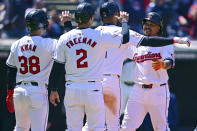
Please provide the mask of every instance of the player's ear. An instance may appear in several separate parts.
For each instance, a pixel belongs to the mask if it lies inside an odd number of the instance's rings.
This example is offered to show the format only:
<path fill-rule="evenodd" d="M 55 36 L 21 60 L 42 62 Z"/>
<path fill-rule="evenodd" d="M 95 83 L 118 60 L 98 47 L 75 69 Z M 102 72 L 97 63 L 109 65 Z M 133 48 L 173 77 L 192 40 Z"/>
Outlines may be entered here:
<path fill-rule="evenodd" d="M 92 25 L 94 21 L 94 16 L 91 16 L 89 20 L 89 23 Z"/>
<path fill-rule="evenodd" d="M 94 20 L 94 16 L 91 16 L 90 20 L 91 19 L 93 22 Z"/>
<path fill-rule="evenodd" d="M 116 12 L 115 11 L 114 16 L 116 16 L 120 17 L 120 12 Z"/>

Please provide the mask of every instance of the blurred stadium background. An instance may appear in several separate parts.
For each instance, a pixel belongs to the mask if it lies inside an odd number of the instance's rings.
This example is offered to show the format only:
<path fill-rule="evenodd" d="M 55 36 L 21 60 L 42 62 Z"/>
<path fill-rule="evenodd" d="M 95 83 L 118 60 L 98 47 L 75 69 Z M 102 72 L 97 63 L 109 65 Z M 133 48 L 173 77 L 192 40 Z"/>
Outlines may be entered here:
<path fill-rule="evenodd" d="M 130 19 L 129 24 L 132 29 L 142 34 L 141 26 L 141 22 L 144 17 L 146 13 L 153 11 L 158 12 L 164 19 L 164 37 L 181 36 L 185 36 L 189 37 L 192 41 L 192 46 L 189 48 L 183 45 L 175 45 L 175 54 L 176 64 L 174 69 L 169 70 L 169 77 L 170 91 L 175 94 L 177 100 L 178 110 L 178 131 L 193 131 L 197 124 L 197 0 L 113 0 L 118 3 L 121 9 L 130 13 Z M 59 18 L 58 14 L 65 10 L 69 10 L 73 14 L 79 2 L 85 1 L 90 2 L 94 5 L 96 10 L 95 17 L 95 21 L 93 25 L 95 27 L 98 25 L 102 24 L 99 15 L 99 11 L 98 9 L 101 4 L 107 0 L 0 0 L 0 131 L 9 131 L 13 130 L 6 127 L 7 124 L 11 129 L 14 125 L 14 114 L 9 114 L 7 110 L 5 101 L 6 95 L 6 67 L 5 62 L 9 54 L 11 44 L 19 38 L 23 36 L 29 34 L 25 26 L 24 19 L 25 11 L 31 8 L 39 8 L 43 9 L 51 16 L 50 23 L 48 30 L 44 37 L 49 37 L 58 38 L 63 32 L 63 25 L 59 22 Z M 76 22 L 72 22 L 73 25 L 76 26 Z M 54 131 L 62 131 L 56 128 Z"/>

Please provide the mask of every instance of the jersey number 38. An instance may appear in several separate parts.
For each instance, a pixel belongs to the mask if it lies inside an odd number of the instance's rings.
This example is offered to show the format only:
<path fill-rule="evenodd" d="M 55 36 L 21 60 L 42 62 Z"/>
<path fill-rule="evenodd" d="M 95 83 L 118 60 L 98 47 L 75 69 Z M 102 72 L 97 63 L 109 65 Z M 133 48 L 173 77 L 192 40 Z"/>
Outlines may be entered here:
<path fill-rule="evenodd" d="M 20 72 L 21 74 L 25 74 L 29 72 L 32 74 L 36 74 L 40 72 L 39 58 L 35 56 L 32 56 L 28 58 L 24 56 L 19 56 L 21 57 L 18 57 L 20 63 L 21 61 L 21 65 Z"/>

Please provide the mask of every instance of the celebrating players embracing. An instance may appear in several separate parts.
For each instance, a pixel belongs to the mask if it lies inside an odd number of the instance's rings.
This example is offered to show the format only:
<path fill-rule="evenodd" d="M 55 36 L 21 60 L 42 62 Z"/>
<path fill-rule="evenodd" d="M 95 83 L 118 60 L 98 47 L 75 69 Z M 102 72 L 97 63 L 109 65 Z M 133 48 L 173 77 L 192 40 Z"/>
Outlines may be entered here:
<path fill-rule="evenodd" d="M 56 100 L 60 101 L 57 92 L 58 84 L 55 79 L 58 79 L 59 74 L 61 74 L 62 70 L 66 70 L 66 90 L 64 104 L 65 102 L 67 121 L 68 131 L 78 131 L 82 129 L 83 125 L 83 118 L 86 113 L 89 128 L 90 130 L 99 131 L 105 131 L 105 109 L 103 97 L 102 87 L 103 71 L 105 54 L 106 50 L 110 47 L 118 48 L 121 44 L 126 44 L 129 40 L 129 33 L 127 24 L 128 14 L 123 12 L 120 17 L 115 17 L 119 22 L 122 18 L 123 30 L 114 30 L 114 32 L 111 32 L 99 30 L 95 30 L 90 28 L 93 23 L 94 10 L 91 4 L 86 3 L 79 4 L 75 13 L 75 19 L 78 24 L 78 27 L 61 36 L 58 42 L 58 44 L 54 59 L 55 60 L 51 74 L 50 81 L 54 88 L 50 96 L 50 101 L 56 106 Z"/>

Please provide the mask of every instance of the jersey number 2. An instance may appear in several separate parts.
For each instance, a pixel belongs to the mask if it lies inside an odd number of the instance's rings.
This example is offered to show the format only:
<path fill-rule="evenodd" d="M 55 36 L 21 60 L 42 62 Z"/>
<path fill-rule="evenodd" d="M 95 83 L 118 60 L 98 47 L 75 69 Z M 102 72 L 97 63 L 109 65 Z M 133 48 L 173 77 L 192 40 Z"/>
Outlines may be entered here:
<path fill-rule="evenodd" d="M 82 58 L 81 56 L 77 61 L 77 68 L 84 68 L 88 67 L 88 63 L 85 61 L 86 62 L 82 62 L 83 60 L 87 58 L 87 51 L 83 49 L 78 49 L 80 50 L 76 50 L 76 55 L 78 55 L 82 54 Z"/>
<path fill-rule="evenodd" d="M 22 63 L 21 63 L 21 67 L 22 67 L 24 68 L 20 68 L 20 73 L 22 74 L 26 74 L 28 71 L 33 74 L 36 74 L 40 72 L 39 58 L 35 56 L 32 56 L 28 58 L 24 56 L 20 56 L 19 58 L 18 56 L 19 62 L 24 62 Z M 28 63 L 29 60 L 29 65 Z"/>

